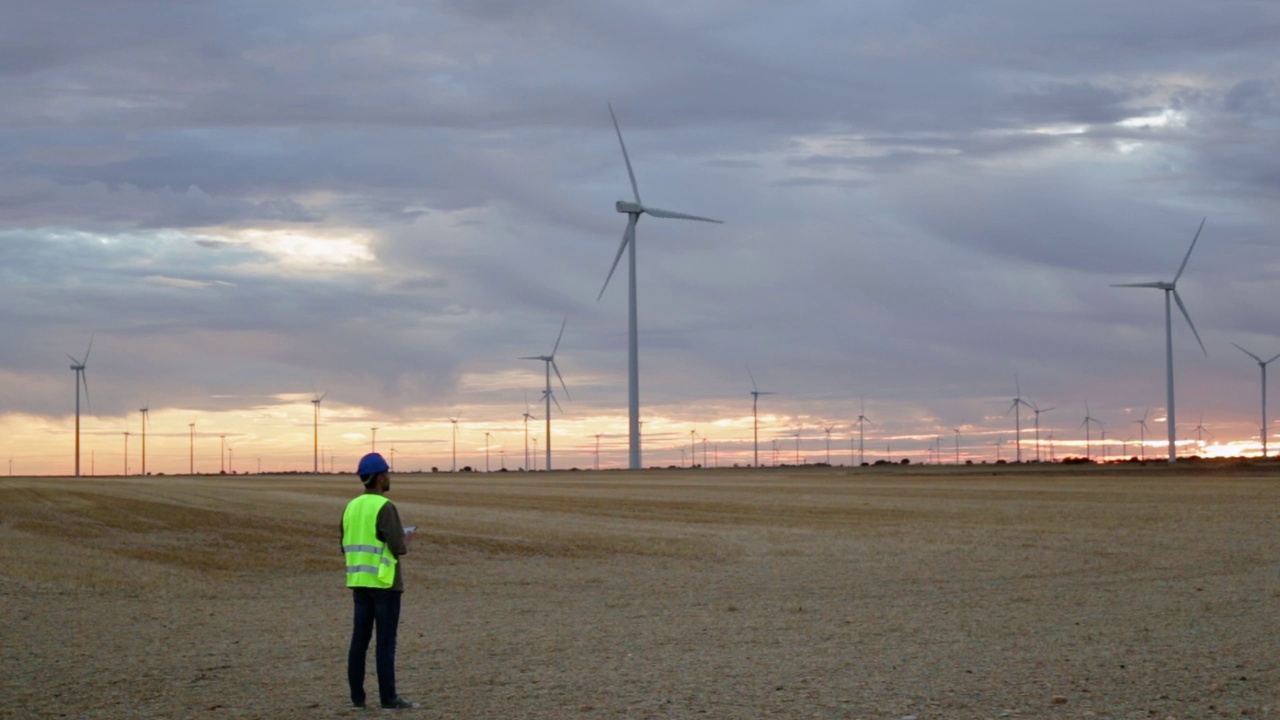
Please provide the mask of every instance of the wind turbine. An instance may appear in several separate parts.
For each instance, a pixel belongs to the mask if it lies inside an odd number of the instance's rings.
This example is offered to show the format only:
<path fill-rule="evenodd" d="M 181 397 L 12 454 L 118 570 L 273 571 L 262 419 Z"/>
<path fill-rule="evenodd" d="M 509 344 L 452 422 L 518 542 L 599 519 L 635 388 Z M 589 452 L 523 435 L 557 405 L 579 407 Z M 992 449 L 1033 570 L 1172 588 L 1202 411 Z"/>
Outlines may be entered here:
<path fill-rule="evenodd" d="M 1034 409 L 1034 407 L 1021 398 L 1020 391 L 1020 383 L 1015 373 L 1015 380 L 1016 394 L 1012 401 L 1010 408 L 1006 411 L 1006 416 L 1013 411 L 1015 415 L 1015 436 L 1016 462 L 1021 463 L 1020 434 L 1020 407 L 1025 405 Z"/>
<path fill-rule="evenodd" d="M 831 433 L 835 426 L 829 426 L 823 429 L 826 436 L 826 464 L 831 465 L 830 454 L 830 447 Z"/>
<path fill-rule="evenodd" d="M 865 422 L 872 422 L 865 415 L 865 401 L 862 399 L 860 406 L 860 413 L 856 421 L 859 428 L 859 465 L 865 465 L 864 450 L 864 430 L 863 426 Z"/>
<path fill-rule="evenodd" d="M 1171 298 L 1175 301 L 1206 356 L 1208 351 L 1203 344 L 1176 289 L 1176 284 L 1184 271 L 1187 263 L 1205 223 L 1206 217 L 1201 223 L 1185 256 L 1173 280 L 1168 282 L 1159 281 L 1146 283 L 1118 284 L 1112 287 L 1136 287 L 1161 289 L 1165 295 L 1165 312 L 1168 425 L 1168 460 L 1171 464 L 1176 461 L 1176 437 L 1174 380 L 1173 367 Z"/>
<path fill-rule="evenodd" d="M 1032 400 L 1031 405 L 1034 415 L 1035 430 L 1036 444 L 1036 463 L 1041 461 L 1039 424 L 1039 414 L 1051 411 L 1056 408 L 1049 408 L 1041 409 Z"/>
<path fill-rule="evenodd" d="M 546 381 L 543 397 L 546 405 L 545 413 L 546 433 L 545 451 L 546 455 L 546 470 L 550 471 L 552 467 L 551 417 L 551 405 L 554 401 L 558 410 L 563 411 L 553 394 L 550 378 L 553 369 L 566 394 L 566 398 L 569 399 L 569 394 L 559 370 L 555 362 L 555 355 L 562 337 L 567 319 L 567 315 L 562 322 L 561 328 L 550 355 L 525 356 L 518 359 L 544 361 Z"/>
<path fill-rule="evenodd" d="M 141 475 L 145 477 L 147 475 L 146 468 L 146 432 L 149 425 L 149 400 L 145 407 L 141 408 L 139 411 L 142 417 L 141 454 Z"/>
<path fill-rule="evenodd" d="M 194 475 L 194 428 L 196 423 L 194 421 L 189 424 L 189 474 Z"/>
<path fill-rule="evenodd" d="M 758 398 L 762 395 L 776 394 L 768 391 L 759 391 L 749 366 L 746 367 L 753 386 L 751 393 L 753 399 L 753 462 L 755 467 L 760 467 L 758 459 L 758 416 L 757 412 L 758 404 Z"/>
<path fill-rule="evenodd" d="M 81 474 L 80 465 L 81 458 L 80 447 L 80 387 L 84 386 L 86 405 L 89 405 L 89 394 L 85 373 L 88 358 L 91 352 L 93 341 L 93 335 L 83 358 L 78 360 L 73 356 L 66 354 L 72 360 L 71 368 L 75 374 L 75 389 L 76 393 L 75 408 L 75 476 L 79 478 Z"/>
<path fill-rule="evenodd" d="M 636 273 L 636 226 L 643 213 L 659 218 L 692 220 L 716 223 L 723 222 L 714 219 L 648 207 L 643 204 L 639 195 L 637 182 L 613 108 L 610 103 L 609 109 L 621 147 L 633 191 L 634 201 L 616 201 L 616 211 L 628 215 L 628 222 L 614 262 L 597 299 L 601 298 L 624 253 L 628 251 L 629 304 L 628 319 L 628 382 L 629 404 L 629 467 L 634 470 L 642 468 L 639 409 L 638 328 Z"/>
<path fill-rule="evenodd" d="M 457 417 L 449 418 L 452 425 L 452 472 L 457 472 L 456 457 L 456 443 L 458 435 L 458 422 L 460 418 L 460 413 Z"/>
<path fill-rule="evenodd" d="M 318 421 L 320 404 L 327 395 L 327 390 L 325 393 L 317 395 L 313 394 L 313 400 L 310 401 L 313 405 L 313 472 L 318 474 L 319 470 L 318 459 Z"/>
<path fill-rule="evenodd" d="M 1279 353 L 1268 360 L 1264 361 L 1258 356 L 1246 350 L 1238 344 L 1232 343 L 1237 348 L 1255 360 L 1258 364 L 1261 370 L 1261 438 L 1263 455 L 1264 459 L 1268 456 L 1267 445 L 1267 439 L 1268 429 L 1266 409 L 1266 366 L 1280 357 Z"/>
<path fill-rule="evenodd" d="M 529 440 L 530 438 L 528 428 L 528 423 L 530 419 L 538 419 L 529 412 L 529 408 L 526 391 L 526 410 L 523 414 L 524 422 L 524 453 L 525 457 L 524 468 L 526 471 L 530 469 Z M 536 443 L 535 445 L 535 453 L 536 451 Z"/>
<path fill-rule="evenodd" d="M 1144 414 L 1140 420 L 1133 421 L 1134 423 L 1139 424 L 1140 430 L 1141 460 L 1145 461 L 1145 433 L 1148 429 L 1146 421 L 1149 411 L 1149 407 L 1144 410 Z"/>
<path fill-rule="evenodd" d="M 1203 414 L 1201 412 L 1199 424 L 1192 429 L 1197 433 L 1197 444 L 1202 451 L 1203 442 L 1202 437 L 1203 437 L 1203 433 L 1208 432 L 1212 438 L 1213 433 L 1203 426 Z"/>
<path fill-rule="evenodd" d="M 1104 424 L 1100 421 L 1091 417 L 1090 411 L 1086 400 L 1086 415 L 1081 424 L 1086 430 L 1086 460 L 1091 460 L 1090 447 L 1091 442 L 1090 429 L 1090 423 L 1095 423 L 1101 426 Z"/>

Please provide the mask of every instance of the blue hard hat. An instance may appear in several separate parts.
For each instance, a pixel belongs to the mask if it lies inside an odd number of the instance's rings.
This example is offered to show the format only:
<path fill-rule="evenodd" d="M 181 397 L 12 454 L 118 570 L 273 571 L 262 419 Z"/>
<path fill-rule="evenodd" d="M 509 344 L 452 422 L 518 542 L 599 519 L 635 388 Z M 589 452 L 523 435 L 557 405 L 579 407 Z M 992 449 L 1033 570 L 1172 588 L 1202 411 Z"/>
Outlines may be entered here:
<path fill-rule="evenodd" d="M 381 454 L 373 452 L 365 455 L 360 459 L 357 471 L 357 474 L 363 478 L 375 475 L 382 472 L 386 472 L 390 469 L 388 464 Z"/>

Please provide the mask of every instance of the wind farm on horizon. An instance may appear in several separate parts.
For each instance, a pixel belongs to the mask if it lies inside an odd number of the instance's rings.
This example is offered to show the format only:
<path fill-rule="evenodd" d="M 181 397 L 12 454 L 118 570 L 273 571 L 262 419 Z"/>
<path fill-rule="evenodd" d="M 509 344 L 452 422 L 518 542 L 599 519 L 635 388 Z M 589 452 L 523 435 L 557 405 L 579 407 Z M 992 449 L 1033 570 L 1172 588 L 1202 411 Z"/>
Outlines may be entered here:
<path fill-rule="evenodd" d="M 615 211 L 628 217 L 622 237 L 595 302 L 601 303 L 624 254 L 627 258 L 627 415 L 624 429 L 616 415 L 583 420 L 566 411 L 553 389 L 553 372 L 567 402 L 572 400 L 556 359 L 570 318 L 566 313 L 549 354 L 520 356 L 513 359 L 543 362 L 542 418 L 532 413 L 526 397 L 522 423 L 498 419 L 492 407 L 461 407 L 437 421 L 374 418 L 374 411 L 349 401 L 342 405 L 360 418 L 321 420 L 321 404 L 330 392 L 280 395 L 282 408 L 312 405 L 308 424 L 291 408 L 286 414 L 290 430 L 267 433 L 260 425 L 251 432 L 235 420 L 194 419 L 209 412 L 161 408 L 160 433 L 152 424 L 151 397 L 141 406 L 137 466 L 129 462 L 129 430 L 124 430 L 123 458 L 95 442 L 87 473 L 83 470 L 81 390 L 89 409 L 87 371 L 94 340 L 92 334 L 82 359 L 68 354 L 74 374 L 75 406 L 72 475 L 98 474 L 97 459 L 128 474 L 171 473 L 179 459 L 191 475 L 215 471 L 206 446 L 218 439 L 217 473 L 247 472 L 265 467 L 272 472 L 345 472 L 362 452 L 378 449 L 378 431 L 382 429 L 384 446 L 407 468 L 459 471 L 553 470 L 602 467 L 635 469 L 677 466 L 701 466 L 742 467 L 786 464 L 786 453 L 778 454 L 777 441 L 794 441 L 793 463 L 858 466 L 907 461 L 918 464 L 1056 462 L 1062 460 L 1108 461 L 1118 446 L 1117 458 L 1157 459 L 1156 447 L 1147 439 L 1149 404 L 1140 418 L 1095 418 L 1081 388 L 1082 421 L 1042 428 L 1041 415 L 1055 410 L 1060 418 L 1069 408 L 1059 392 L 1054 406 L 1043 407 L 1024 394 L 1019 374 L 1013 373 L 1014 396 L 1002 416 L 997 412 L 957 426 L 891 417 L 886 402 L 873 411 L 880 419 L 873 424 L 862 399 L 856 412 L 806 412 L 791 405 L 788 412 L 759 416 L 762 395 L 785 400 L 785 391 L 762 391 L 748 365 L 750 415 L 730 409 L 728 399 L 719 399 L 717 417 L 703 419 L 701 428 L 667 414 L 672 406 L 641 419 L 639 297 L 637 282 L 637 228 L 642 215 L 720 224 L 722 220 L 645 206 L 616 112 L 608 107 L 634 199 L 616 201 Z M 1164 460 L 1175 462 L 1180 456 L 1269 454 L 1266 408 L 1266 368 L 1280 353 L 1267 360 L 1232 342 L 1260 366 L 1262 379 L 1261 419 L 1255 444 L 1250 440 L 1205 445 L 1203 417 L 1192 440 L 1177 426 L 1172 308 L 1175 303 L 1205 356 L 1209 354 L 1177 289 L 1207 222 L 1202 219 L 1174 276 L 1168 281 L 1118 284 L 1113 287 L 1161 289 L 1165 297 L 1165 415 L 1151 420 L 1166 423 Z M 121 436 L 99 423 L 88 431 L 93 439 Z M 1023 411 L 1032 415 L 1034 441 L 1024 439 Z M 43 461 L 24 457 L 19 465 L 39 464 L 46 474 L 60 474 Z M 642 436 L 661 460 L 644 460 Z M 954 434 L 952 448 L 943 448 L 943 434 Z M 530 431 L 530 420 L 544 422 L 540 433 Z M 770 445 L 761 458 L 761 431 Z M 298 428 L 309 425 L 310 439 Z M 333 387 L 334 403 L 342 393 Z M 875 387 L 869 378 L 860 385 Z"/>

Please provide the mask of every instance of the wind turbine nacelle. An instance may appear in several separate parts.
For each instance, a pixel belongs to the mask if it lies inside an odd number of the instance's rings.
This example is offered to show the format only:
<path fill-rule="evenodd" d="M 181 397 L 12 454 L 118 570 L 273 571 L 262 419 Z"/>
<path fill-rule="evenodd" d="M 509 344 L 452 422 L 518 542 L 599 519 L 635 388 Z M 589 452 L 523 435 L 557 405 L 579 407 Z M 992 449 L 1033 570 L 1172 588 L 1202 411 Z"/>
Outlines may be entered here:
<path fill-rule="evenodd" d="M 640 214 L 644 212 L 643 206 L 637 203 L 626 201 L 616 201 L 616 209 L 618 213 L 627 214 Z"/>

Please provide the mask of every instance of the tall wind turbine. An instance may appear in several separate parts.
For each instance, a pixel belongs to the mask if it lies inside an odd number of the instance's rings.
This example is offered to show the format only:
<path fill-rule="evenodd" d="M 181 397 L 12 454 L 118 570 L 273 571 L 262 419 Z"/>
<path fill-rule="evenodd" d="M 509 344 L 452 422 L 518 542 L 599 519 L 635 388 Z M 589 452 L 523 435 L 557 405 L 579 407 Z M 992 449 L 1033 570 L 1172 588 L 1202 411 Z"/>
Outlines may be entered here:
<path fill-rule="evenodd" d="M 313 400 L 310 401 L 313 405 L 313 473 L 318 474 L 319 470 L 318 459 L 318 421 L 320 404 L 327 395 L 327 390 L 325 393 L 316 395 L 313 391 Z"/>
<path fill-rule="evenodd" d="M 635 201 L 616 201 L 616 211 L 628 215 L 628 222 L 614 262 L 598 296 L 598 301 L 602 296 L 625 251 L 628 251 L 629 306 L 628 319 L 628 380 L 629 402 L 629 467 L 634 470 L 642 468 L 641 453 L 639 402 L 638 331 L 636 272 L 636 226 L 643 213 L 659 218 L 692 220 L 716 223 L 723 222 L 714 219 L 648 207 L 643 204 L 639 195 L 637 182 L 613 108 L 610 103 L 609 109 L 621 147 L 633 192 Z"/>
<path fill-rule="evenodd" d="M 1171 299 L 1175 301 L 1206 356 L 1208 351 L 1203 344 L 1176 289 L 1176 284 L 1183 272 L 1205 223 L 1206 217 L 1201 223 L 1186 254 L 1182 263 L 1172 281 L 1166 282 L 1160 281 L 1145 283 L 1123 284 L 1113 285 L 1113 287 L 1137 287 L 1161 289 L 1165 295 L 1165 309 L 1167 389 L 1168 427 L 1168 460 L 1171 464 L 1176 461 L 1176 433 L 1172 338 Z"/>
<path fill-rule="evenodd" d="M 748 365 L 747 370 L 753 385 L 753 390 L 750 394 L 753 396 L 753 466 L 760 467 L 758 459 L 758 398 L 762 395 L 776 394 L 769 391 L 759 391 L 753 376 Z"/>
<path fill-rule="evenodd" d="M 1232 343 L 1237 348 L 1255 360 L 1258 364 L 1261 370 L 1261 438 L 1263 455 L 1264 459 L 1268 456 L 1267 441 L 1268 427 L 1266 409 L 1266 366 L 1280 357 L 1279 353 L 1268 360 L 1264 361 L 1258 356 L 1245 349 L 1238 344 Z"/>
<path fill-rule="evenodd" d="M 146 466 L 146 434 L 149 423 L 149 401 L 145 406 L 139 410 L 142 419 L 141 452 L 141 475 L 145 477 L 147 475 Z"/>
<path fill-rule="evenodd" d="M 76 395 L 75 406 L 75 476 L 79 478 L 81 474 L 80 465 L 81 458 L 80 447 L 80 389 L 83 384 L 85 395 L 86 405 L 89 405 L 89 394 L 85 372 L 93 341 L 92 335 L 90 342 L 83 359 L 77 359 L 69 354 L 66 356 L 72 360 L 71 368 L 75 374 L 75 391 Z"/>
<path fill-rule="evenodd" d="M 567 319 L 567 315 L 563 321 L 553 349 L 549 355 L 531 356 L 525 356 L 518 359 L 543 361 L 545 372 L 545 387 L 543 394 L 546 406 L 545 412 L 546 434 L 545 450 L 546 458 L 545 468 L 549 472 L 552 468 L 551 415 L 551 405 L 553 401 L 557 408 L 564 412 L 554 396 L 550 379 L 553 369 L 561 384 L 568 400 L 569 395 L 558 367 L 555 362 L 555 355 L 562 337 Z"/>
<path fill-rule="evenodd" d="M 1020 391 L 1020 383 L 1015 373 L 1015 378 L 1016 394 L 1012 401 L 1010 408 L 1006 411 L 1006 416 L 1013 411 L 1015 415 L 1015 434 L 1016 462 L 1021 463 L 1020 432 L 1020 406 L 1034 407 L 1021 398 Z"/>

